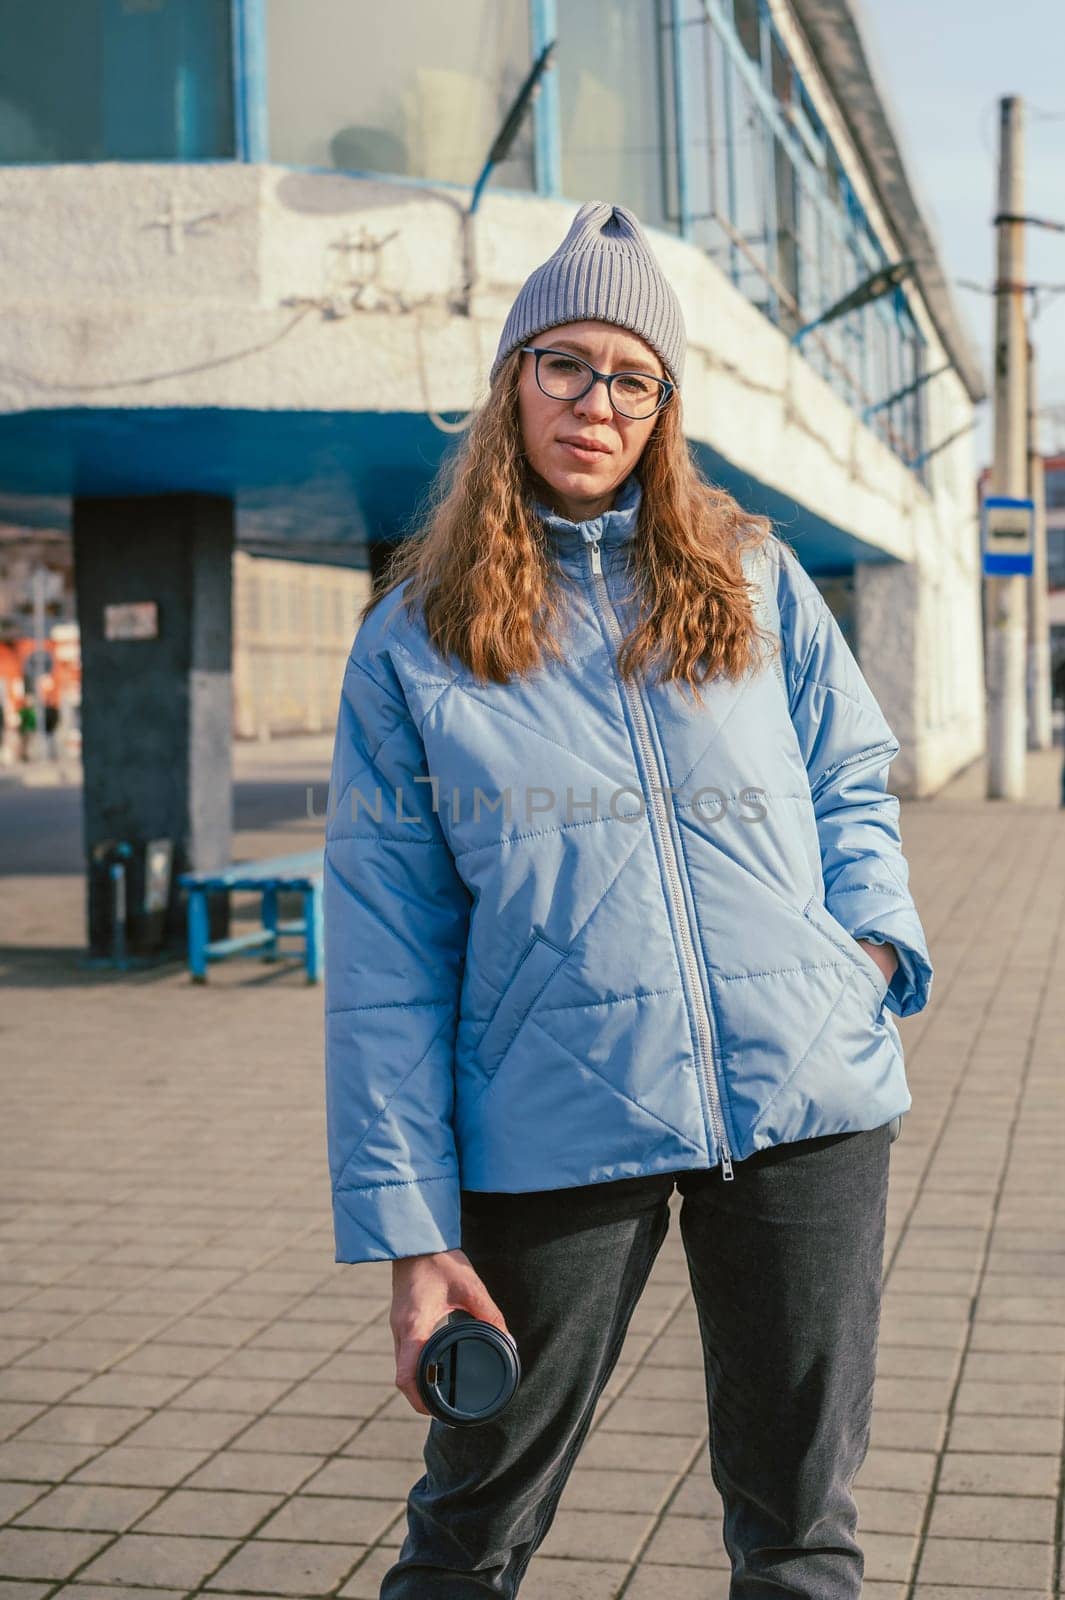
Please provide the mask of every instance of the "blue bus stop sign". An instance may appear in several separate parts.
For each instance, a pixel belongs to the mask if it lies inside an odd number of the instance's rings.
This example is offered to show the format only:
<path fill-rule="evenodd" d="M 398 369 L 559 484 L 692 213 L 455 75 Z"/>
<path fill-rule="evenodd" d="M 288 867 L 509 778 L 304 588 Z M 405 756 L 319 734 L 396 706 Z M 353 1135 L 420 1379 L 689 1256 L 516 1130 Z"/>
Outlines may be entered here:
<path fill-rule="evenodd" d="M 988 576 L 1022 575 L 1031 576 L 1033 568 L 1034 506 L 1033 500 L 990 495 L 983 500 L 981 510 L 983 573 Z"/>

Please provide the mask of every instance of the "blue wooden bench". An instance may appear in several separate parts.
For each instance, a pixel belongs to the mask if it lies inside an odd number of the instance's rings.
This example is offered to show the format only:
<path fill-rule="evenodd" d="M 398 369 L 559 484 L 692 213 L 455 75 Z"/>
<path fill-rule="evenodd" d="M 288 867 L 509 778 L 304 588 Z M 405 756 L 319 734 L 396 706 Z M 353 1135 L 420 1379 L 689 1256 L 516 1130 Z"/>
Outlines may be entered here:
<path fill-rule="evenodd" d="M 319 982 L 323 941 L 322 895 L 323 853 L 320 849 L 297 854 L 240 863 L 212 872 L 187 872 L 179 876 L 179 882 L 188 892 L 188 958 L 192 982 L 207 982 L 207 963 L 259 948 L 265 961 L 280 959 L 279 941 L 290 936 L 301 938 L 308 983 Z M 208 939 L 208 892 L 248 890 L 261 894 L 261 928 L 222 939 Z M 278 915 L 278 895 L 282 890 L 301 893 L 304 916 L 280 922 Z"/>

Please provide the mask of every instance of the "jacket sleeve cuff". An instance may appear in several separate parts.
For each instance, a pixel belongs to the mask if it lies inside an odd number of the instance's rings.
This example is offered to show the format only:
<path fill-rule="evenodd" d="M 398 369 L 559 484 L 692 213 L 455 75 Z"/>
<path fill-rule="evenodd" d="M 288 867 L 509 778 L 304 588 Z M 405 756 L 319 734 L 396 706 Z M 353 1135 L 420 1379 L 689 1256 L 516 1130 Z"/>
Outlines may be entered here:
<path fill-rule="evenodd" d="M 891 943 L 898 954 L 898 965 L 886 992 L 885 1003 L 890 1010 L 903 1017 L 921 1011 L 929 1001 L 934 969 L 920 953 L 891 935 L 872 931 L 862 931 L 857 937 L 872 943 Z"/>
<path fill-rule="evenodd" d="M 461 1214 L 459 1180 L 454 1173 L 424 1178 L 391 1182 L 364 1188 L 336 1189 L 333 1194 L 333 1212 L 337 1262 L 352 1263 L 393 1259 L 454 1249 L 461 1245 Z"/>

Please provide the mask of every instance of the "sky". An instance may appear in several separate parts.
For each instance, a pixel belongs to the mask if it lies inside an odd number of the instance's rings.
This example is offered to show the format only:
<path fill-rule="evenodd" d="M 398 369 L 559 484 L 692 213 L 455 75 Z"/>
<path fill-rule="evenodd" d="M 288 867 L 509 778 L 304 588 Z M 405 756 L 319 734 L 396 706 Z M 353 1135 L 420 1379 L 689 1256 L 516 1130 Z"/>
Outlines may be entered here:
<path fill-rule="evenodd" d="M 851 0 L 871 54 L 873 71 L 888 105 L 913 189 L 944 263 L 960 315 L 983 356 L 985 375 L 990 385 L 994 305 L 991 297 L 956 285 L 958 277 L 991 286 L 995 272 L 993 216 L 996 210 L 998 102 L 1003 95 L 1019 95 L 1024 102 L 1025 213 L 1065 221 L 1065 3 L 1053 0 Z M 1040 425 L 1043 450 L 1065 450 L 1065 295 L 1041 297 L 1033 331 L 1038 354 L 1039 407 L 1061 406 L 1060 417 L 1045 417 Z M 1065 234 L 1029 227 L 1026 231 L 1026 281 L 1065 284 Z M 991 400 L 979 406 L 975 446 L 977 468 L 989 459 L 991 448 Z"/>

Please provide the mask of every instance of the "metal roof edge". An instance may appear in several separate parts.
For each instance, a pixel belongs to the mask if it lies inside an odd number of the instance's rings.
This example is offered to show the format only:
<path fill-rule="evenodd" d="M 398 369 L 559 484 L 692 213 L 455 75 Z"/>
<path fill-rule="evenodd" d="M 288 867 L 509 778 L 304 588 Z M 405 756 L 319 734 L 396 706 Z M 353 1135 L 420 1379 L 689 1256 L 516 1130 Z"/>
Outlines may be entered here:
<path fill-rule="evenodd" d="M 865 164 L 870 181 L 905 250 L 916 261 L 917 279 L 925 304 L 951 360 L 974 403 L 987 398 L 988 386 L 981 355 L 957 308 L 931 231 L 914 192 L 886 96 L 873 71 L 859 13 L 859 0 L 790 0 L 791 6 Z"/>

